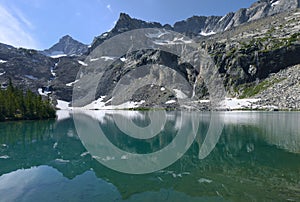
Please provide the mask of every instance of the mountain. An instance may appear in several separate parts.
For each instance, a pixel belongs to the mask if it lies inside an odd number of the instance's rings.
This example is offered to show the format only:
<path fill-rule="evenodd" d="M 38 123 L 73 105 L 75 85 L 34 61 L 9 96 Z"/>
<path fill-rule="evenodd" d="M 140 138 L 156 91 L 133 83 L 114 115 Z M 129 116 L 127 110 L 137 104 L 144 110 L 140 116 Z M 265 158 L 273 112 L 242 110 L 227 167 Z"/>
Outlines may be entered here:
<path fill-rule="evenodd" d="M 203 48 L 207 49 L 213 59 L 224 82 L 227 97 L 234 97 L 245 98 L 254 97 L 262 100 L 259 105 L 289 109 L 299 108 L 300 94 L 293 94 L 292 89 L 297 89 L 297 79 L 299 75 L 300 53 L 300 19 L 299 10 L 295 9 L 299 6 L 299 1 L 261 1 L 254 3 L 249 9 L 241 9 L 235 13 L 231 13 L 221 17 L 215 16 L 207 17 L 195 16 L 184 21 L 175 23 L 173 27 L 169 26 L 141 21 L 122 14 L 114 29 L 96 38 L 92 45 L 92 49 L 114 35 L 133 29 L 153 27 L 170 29 L 193 37 Z M 148 63 L 169 66 L 187 79 L 191 86 L 194 86 L 194 92 L 196 99 L 207 99 L 209 94 L 203 78 L 197 76 L 198 72 L 192 72 L 189 65 L 181 63 L 179 58 L 169 53 L 152 50 L 143 50 L 128 54 L 121 60 L 117 60 L 103 76 L 97 90 L 96 99 L 99 98 L 100 105 L 109 105 L 117 83 L 123 79 L 123 75 L 133 72 L 139 67 Z M 156 87 L 146 86 L 142 88 L 139 85 L 135 87 L 136 91 L 130 101 L 137 103 L 145 101 L 140 107 L 150 107 L 158 104 L 165 107 L 178 107 L 178 92 L 161 91 L 163 80 L 159 80 Z M 278 86 L 282 86 L 285 92 L 281 93 Z M 160 78 L 166 78 L 162 74 Z M 86 96 L 89 97 L 86 89 Z M 76 84 L 80 85 L 80 81 Z"/>
<path fill-rule="evenodd" d="M 300 18 L 299 1 L 291 0 L 284 0 L 276 1 L 259 1 L 255 3 L 248 9 L 241 9 L 235 13 L 230 13 L 224 16 L 194 16 L 184 21 L 176 22 L 173 26 L 152 22 L 147 22 L 132 18 L 128 14 L 121 13 L 118 21 L 113 29 L 95 38 L 90 48 L 68 36 L 61 38 L 57 44 L 42 53 L 34 50 L 20 49 L 0 43 L 0 81 L 4 89 L 10 77 L 15 85 L 30 89 L 45 96 L 50 95 L 55 100 L 71 101 L 73 88 L 75 83 L 80 86 L 84 81 L 77 75 L 81 67 L 86 68 L 93 61 L 108 60 L 112 58 L 93 58 L 85 53 L 91 53 L 95 48 L 106 40 L 121 33 L 138 28 L 161 28 L 182 33 L 192 37 L 202 48 L 207 50 L 215 63 L 223 81 L 227 97 L 250 98 L 248 97 L 261 99 L 259 106 L 267 105 L 287 109 L 299 109 L 300 97 L 298 82 L 300 74 L 299 66 L 300 62 Z M 149 64 L 156 64 L 170 67 L 185 79 L 193 88 L 193 96 L 196 100 L 207 99 L 209 95 L 203 78 L 194 70 L 190 64 L 183 63 L 177 55 L 158 50 L 140 50 L 126 54 L 124 57 L 116 60 L 102 76 L 101 80 L 97 85 L 96 96 L 84 104 L 88 104 L 96 99 L 103 106 L 110 106 L 116 85 L 129 73 L 140 72 L 139 67 Z M 150 72 L 149 77 L 160 75 L 161 79 L 155 85 L 135 86 L 136 91 L 129 100 L 136 103 L 144 101 L 140 106 L 145 108 L 154 106 L 158 104 L 167 108 L 175 108 L 179 106 L 178 99 L 183 94 L 176 89 L 165 90 L 164 82 L 169 75 L 164 72 Z M 87 90 L 82 90 L 81 96 L 87 96 L 91 93 L 90 86 L 85 86 Z M 49 57 L 60 53 L 66 56 L 54 58 Z M 207 106 L 203 106 L 197 103 L 200 109 L 207 109 Z"/>
<path fill-rule="evenodd" d="M 102 43 L 106 40 L 118 34 L 128 31 L 136 29 L 147 28 L 167 28 L 172 29 L 170 25 L 167 25 L 163 26 L 159 23 L 155 22 L 147 22 L 137 19 L 131 18 L 128 14 L 124 13 L 120 13 L 119 19 L 118 20 L 115 26 L 111 31 L 107 32 L 104 33 L 97 37 L 96 36 L 94 40 L 92 43 L 90 50 L 92 50 Z"/>
<path fill-rule="evenodd" d="M 6 88 L 11 78 L 13 84 L 19 88 L 26 90 L 29 89 L 32 91 L 44 96 L 51 96 L 54 100 L 59 99 L 71 101 L 72 95 L 72 86 L 65 85 L 72 82 L 73 82 L 80 67 L 80 61 L 84 60 L 84 56 L 66 56 L 57 58 L 53 58 L 40 53 L 39 51 L 35 50 L 20 48 L 15 48 L 11 46 L 0 43 L 0 80 L 1 88 Z"/>
<path fill-rule="evenodd" d="M 70 56 L 75 55 L 81 55 L 87 52 L 88 48 L 88 46 L 84 44 L 73 39 L 71 36 L 67 35 L 58 40 L 60 41 L 54 45 L 50 48 L 43 51 L 41 52 L 45 55 L 49 56 L 66 55 Z"/>
<path fill-rule="evenodd" d="M 270 16 L 287 11 L 295 9 L 300 7 L 300 0 L 260 0 L 251 5 L 250 8 L 244 8 L 240 9 L 236 12 L 231 12 L 223 16 L 194 16 L 185 20 L 177 22 L 172 26 L 168 24 L 164 25 L 154 22 L 147 22 L 140 20 L 132 18 L 127 14 L 121 13 L 116 25 L 112 30 L 101 35 L 95 38 L 92 44 L 90 49 L 92 50 L 104 41 L 116 35 L 130 30 L 144 28 L 164 28 L 168 30 L 172 30 L 177 32 L 182 33 L 191 37 L 198 36 L 208 36 L 217 33 L 225 31 L 238 26 L 244 23 L 248 23 L 265 17 Z"/>
<path fill-rule="evenodd" d="M 251 5 L 250 8 L 244 8 L 240 9 L 236 12 L 231 12 L 222 17 L 220 16 L 208 16 L 210 17 L 202 16 L 194 16 L 186 20 L 175 23 L 173 27 L 175 31 L 182 33 L 189 34 L 206 36 L 225 31 L 238 26 L 244 23 L 251 22 L 262 18 L 298 8 L 300 4 L 298 0 L 261 0 Z"/>
<path fill-rule="evenodd" d="M 223 32 L 202 40 L 198 42 L 206 47 L 215 62 L 219 72 L 223 78 L 227 93 L 231 97 L 249 98 L 250 97 L 261 99 L 264 105 L 275 106 L 279 108 L 292 109 L 299 108 L 300 98 L 299 83 L 300 69 L 300 9 L 285 12 L 248 23 L 227 31 Z"/>

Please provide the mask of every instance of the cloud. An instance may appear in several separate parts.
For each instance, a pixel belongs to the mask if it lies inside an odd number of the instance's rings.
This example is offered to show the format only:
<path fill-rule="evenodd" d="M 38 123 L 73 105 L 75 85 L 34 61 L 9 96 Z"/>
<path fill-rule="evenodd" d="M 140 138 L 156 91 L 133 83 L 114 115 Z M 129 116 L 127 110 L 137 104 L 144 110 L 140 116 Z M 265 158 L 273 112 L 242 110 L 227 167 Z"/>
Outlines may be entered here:
<path fill-rule="evenodd" d="M 27 19 L 21 11 L 16 8 L 14 8 L 10 10 L 1 5 L 0 6 L 0 42 L 3 43 L 15 46 L 16 47 L 35 48 L 35 50 L 38 46 L 36 41 L 32 36 L 29 31 L 35 28 L 34 27 L 31 22 Z"/>
<path fill-rule="evenodd" d="M 105 7 L 111 12 L 112 12 L 112 9 L 110 4 L 109 4 Z"/>

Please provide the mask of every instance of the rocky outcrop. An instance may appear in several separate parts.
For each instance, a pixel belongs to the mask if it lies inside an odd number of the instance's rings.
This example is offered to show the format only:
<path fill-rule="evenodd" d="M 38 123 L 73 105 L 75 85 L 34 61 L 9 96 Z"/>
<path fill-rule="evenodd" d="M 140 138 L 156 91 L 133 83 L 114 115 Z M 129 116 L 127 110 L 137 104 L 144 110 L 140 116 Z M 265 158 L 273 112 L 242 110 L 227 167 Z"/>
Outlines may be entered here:
<path fill-rule="evenodd" d="M 275 108 L 292 110 L 293 109 L 300 109 L 300 65 L 296 65 L 285 69 L 284 69 L 277 73 L 276 74 L 272 74 L 264 81 L 261 92 L 254 96 L 255 98 L 262 99 L 258 104 L 270 106 L 275 106 Z"/>
<path fill-rule="evenodd" d="M 80 56 L 82 57 L 62 57 L 58 59 L 54 69 L 53 68 L 53 72 L 55 75 L 54 79 L 51 81 L 51 85 L 53 89 L 53 93 L 52 97 L 56 99 L 67 101 L 69 102 L 72 101 L 72 96 L 73 86 L 76 79 L 77 73 L 78 73 L 81 66 L 80 62 L 85 60 L 85 56 Z"/>

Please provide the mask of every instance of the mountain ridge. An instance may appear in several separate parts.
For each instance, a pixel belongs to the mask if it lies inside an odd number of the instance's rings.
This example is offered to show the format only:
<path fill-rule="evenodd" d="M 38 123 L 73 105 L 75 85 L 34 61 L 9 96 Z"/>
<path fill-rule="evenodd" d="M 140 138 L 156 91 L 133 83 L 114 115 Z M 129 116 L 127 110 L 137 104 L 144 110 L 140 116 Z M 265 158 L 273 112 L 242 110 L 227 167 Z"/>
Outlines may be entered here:
<path fill-rule="evenodd" d="M 279 1 L 261 1 L 253 4 L 249 11 L 242 9 L 238 12 L 220 16 L 207 17 L 203 16 L 194 16 L 176 25 L 163 25 L 159 23 L 144 21 L 132 18 L 128 14 L 120 13 L 120 19 L 112 30 L 96 37 L 88 51 L 92 50 L 104 41 L 116 35 L 133 29 L 144 28 L 162 28 L 166 30 L 182 29 L 180 32 L 193 37 L 200 47 L 205 48 L 218 66 L 218 70 L 224 82 L 228 97 L 251 97 L 270 86 L 281 81 L 283 76 L 269 79 L 271 75 L 294 66 L 292 69 L 298 70 L 297 66 L 300 62 L 297 56 L 300 54 L 300 38 L 299 34 L 300 20 L 300 11 L 293 9 L 246 22 L 221 32 L 213 33 L 212 29 L 219 21 L 226 21 L 222 29 L 229 24 L 235 15 L 240 16 L 238 20 L 254 9 L 257 15 L 248 15 L 253 19 L 264 12 L 267 4 L 269 14 L 273 9 L 271 5 Z M 54 58 L 46 56 L 35 50 L 19 49 L 0 43 L 0 83 L 5 85 L 10 77 L 17 86 L 26 86 L 44 96 L 50 95 L 54 99 L 72 101 L 72 92 L 74 84 L 78 82 L 77 74 L 81 66 L 88 66 L 88 55 L 84 53 L 67 55 L 63 57 Z M 191 86 L 194 86 L 196 99 L 207 99 L 207 90 L 202 78 L 192 71 L 189 65 L 181 64 L 177 56 L 160 51 L 140 51 L 129 54 L 121 60 L 117 60 L 104 75 L 97 92 L 95 99 L 107 96 L 101 101 L 109 103 L 115 85 L 125 74 L 148 62 L 168 66 L 172 64 L 174 69 L 187 79 Z M 151 95 L 157 95 L 157 101 L 164 103 L 174 103 L 165 107 L 176 107 L 176 95 L 172 92 L 159 90 L 165 88 L 159 84 L 158 86 L 138 89 L 132 101 L 138 102 Z M 290 109 L 296 108 L 294 96 L 290 96 L 294 99 L 281 106 Z M 141 107 L 151 107 L 156 99 L 149 98 Z M 264 102 L 275 106 L 277 101 L 268 96 L 269 102 Z M 276 12 L 286 8 L 290 9 L 291 6 L 278 7 Z M 296 84 L 295 80 L 291 81 L 287 78 L 284 82 Z M 61 41 L 71 40 L 69 36 L 64 36 Z M 203 29 L 209 23 L 212 28 Z M 285 76 L 293 72 L 279 73 Z M 280 0 L 290 3 L 295 0 Z M 299 6 L 298 2 L 291 7 Z M 137 66 L 127 66 L 131 63 Z M 274 98 L 278 94 L 273 94 Z M 98 60 L 102 58 L 93 58 Z M 264 86 L 266 81 L 268 85 Z"/>
<path fill-rule="evenodd" d="M 231 29 L 245 23 L 254 21 L 262 18 L 298 8 L 300 7 L 300 0 L 260 0 L 255 2 L 248 8 L 242 8 L 234 12 L 230 12 L 222 16 L 202 16 L 195 15 L 184 20 L 178 21 L 172 25 L 168 24 L 163 25 L 158 22 L 147 22 L 140 19 L 136 19 L 125 13 L 120 13 L 119 17 L 114 27 L 110 31 L 102 33 L 102 34 L 94 38 L 90 46 L 88 46 L 74 39 L 68 35 L 62 37 L 58 42 L 48 49 L 45 49 L 42 53 L 48 56 L 62 55 L 66 55 L 70 56 L 75 55 L 81 55 L 91 51 L 106 40 L 118 34 L 135 29 L 146 28 L 162 28 L 168 30 L 172 30 L 186 35 L 190 37 L 205 37 Z"/>
<path fill-rule="evenodd" d="M 254 3 L 248 8 L 242 8 L 235 12 L 230 12 L 223 16 L 199 16 L 195 15 L 185 20 L 179 21 L 174 23 L 173 26 L 168 24 L 163 25 L 157 22 L 148 22 L 130 17 L 127 13 L 120 13 L 120 16 L 115 26 L 111 31 L 103 33 L 99 36 L 95 37 L 89 49 L 91 51 L 100 44 L 104 41 L 116 35 L 130 30 L 142 28 L 162 28 L 175 31 L 186 35 L 190 37 L 200 36 L 208 36 L 228 30 L 238 26 L 245 23 L 254 21 L 265 17 L 270 16 L 287 11 L 295 9 L 300 7 L 300 0 L 261 0 Z"/>

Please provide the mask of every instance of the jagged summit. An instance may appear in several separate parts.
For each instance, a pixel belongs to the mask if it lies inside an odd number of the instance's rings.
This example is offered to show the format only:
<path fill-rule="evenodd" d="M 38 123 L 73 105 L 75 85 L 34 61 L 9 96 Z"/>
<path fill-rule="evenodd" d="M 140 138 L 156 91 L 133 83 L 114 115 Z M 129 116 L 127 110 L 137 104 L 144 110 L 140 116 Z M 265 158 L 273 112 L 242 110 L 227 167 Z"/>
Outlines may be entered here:
<path fill-rule="evenodd" d="M 128 14 L 124 13 L 120 13 L 119 19 L 117 21 L 115 26 L 111 31 L 104 33 L 101 35 L 97 37 L 96 36 L 94 40 L 92 43 L 90 51 L 91 50 L 92 50 L 104 41 L 118 34 L 128 31 L 136 29 L 147 28 L 165 28 L 167 29 L 172 27 L 169 25 L 162 26 L 160 23 L 154 22 L 148 22 L 130 17 Z"/>
<path fill-rule="evenodd" d="M 88 51 L 88 46 L 78 41 L 73 39 L 70 35 L 66 35 L 59 39 L 59 42 L 54 45 L 50 48 L 43 51 L 42 53 L 48 56 L 63 55 L 69 55 L 67 56 L 74 55 L 81 55 Z"/>
<path fill-rule="evenodd" d="M 154 28 L 152 27 L 158 28 L 163 26 L 159 23 L 155 22 L 146 22 L 142 20 L 134 19 L 136 18 L 131 18 L 128 14 L 124 13 L 120 13 L 120 17 L 115 26 L 112 30 L 111 32 L 117 33 L 121 33 L 125 31 L 130 30 L 142 28 Z"/>

